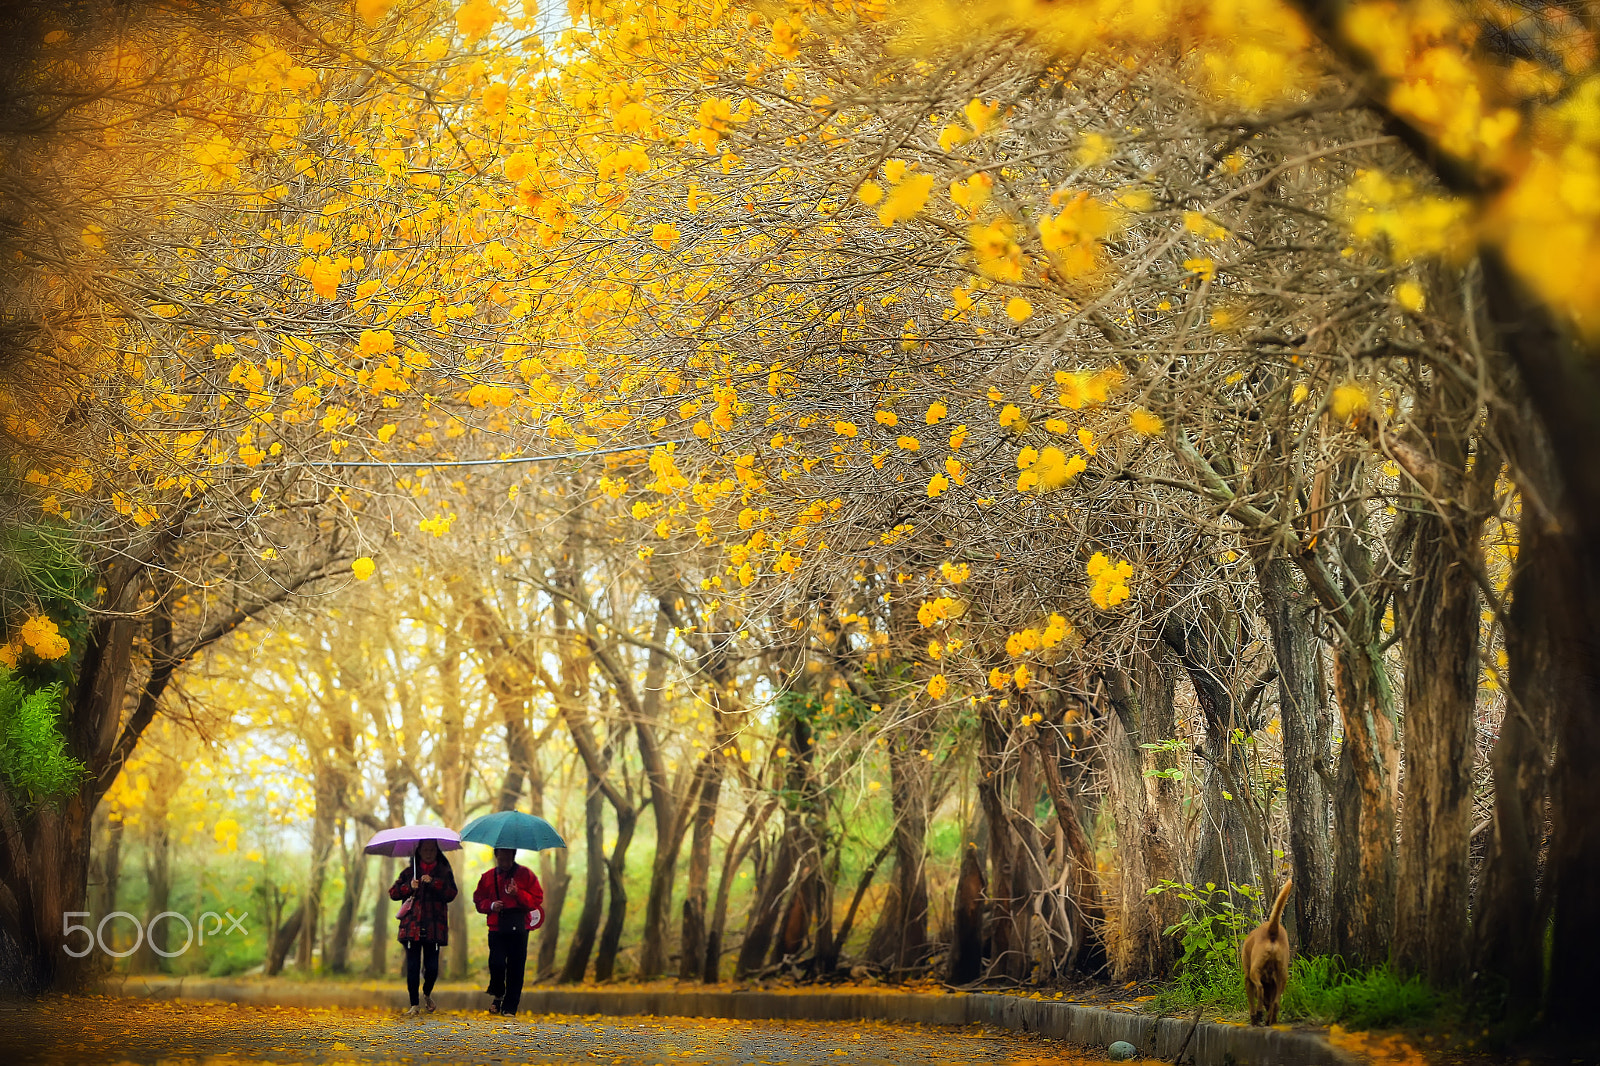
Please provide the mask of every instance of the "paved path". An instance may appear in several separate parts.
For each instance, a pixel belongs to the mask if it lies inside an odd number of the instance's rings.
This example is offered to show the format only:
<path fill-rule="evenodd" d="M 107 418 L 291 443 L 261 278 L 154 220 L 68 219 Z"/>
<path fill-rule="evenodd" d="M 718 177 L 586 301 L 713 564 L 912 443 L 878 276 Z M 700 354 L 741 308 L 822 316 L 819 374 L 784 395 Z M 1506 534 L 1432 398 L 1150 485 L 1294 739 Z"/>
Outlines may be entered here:
<path fill-rule="evenodd" d="M 502 1019 L 483 1014 L 443 1013 L 413 1019 L 380 1010 L 264 1007 L 87 997 L 0 1003 L 0 1040 L 6 1045 L 5 1066 L 148 1064 L 342 1063 L 579 1064 L 586 1066 L 722 1066 L 924 1066 L 1090 1066 L 1103 1060 L 1041 1038 L 973 1026 L 954 1028 L 877 1023 L 763 1022 L 657 1018 L 613 1019 L 549 1016 Z"/>

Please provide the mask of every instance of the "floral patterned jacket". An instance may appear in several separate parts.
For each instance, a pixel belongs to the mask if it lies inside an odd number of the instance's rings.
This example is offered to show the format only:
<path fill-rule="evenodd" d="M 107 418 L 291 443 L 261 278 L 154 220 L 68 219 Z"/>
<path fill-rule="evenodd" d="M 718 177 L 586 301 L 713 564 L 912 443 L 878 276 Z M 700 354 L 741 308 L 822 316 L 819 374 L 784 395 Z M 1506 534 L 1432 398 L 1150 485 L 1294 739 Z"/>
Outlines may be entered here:
<path fill-rule="evenodd" d="M 389 892 L 390 898 L 399 901 L 414 900 L 409 906 L 402 906 L 403 913 L 399 916 L 398 938 L 401 942 L 422 941 L 444 945 L 448 943 L 448 904 L 456 898 L 458 891 L 451 865 L 441 853 L 432 865 L 416 860 L 415 872 L 411 863 L 407 863 Z M 410 883 L 425 874 L 431 875 L 432 883 L 424 883 L 414 891 Z"/>

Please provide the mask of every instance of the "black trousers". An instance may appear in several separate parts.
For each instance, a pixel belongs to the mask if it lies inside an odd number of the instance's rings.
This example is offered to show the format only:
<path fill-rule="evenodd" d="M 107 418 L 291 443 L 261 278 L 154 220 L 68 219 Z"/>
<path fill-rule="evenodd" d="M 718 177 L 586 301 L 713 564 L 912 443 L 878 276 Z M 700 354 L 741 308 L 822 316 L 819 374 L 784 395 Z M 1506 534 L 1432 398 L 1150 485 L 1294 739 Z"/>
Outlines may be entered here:
<path fill-rule="evenodd" d="M 527 930 L 506 931 L 492 930 L 488 934 L 489 960 L 489 975 L 488 994 L 500 998 L 502 1014 L 516 1014 L 524 979 L 529 934 Z"/>
<path fill-rule="evenodd" d="M 407 989 L 412 1007 L 419 1005 L 419 975 L 421 980 L 422 992 L 430 995 L 438 976 L 440 944 L 428 941 L 405 941 Z"/>

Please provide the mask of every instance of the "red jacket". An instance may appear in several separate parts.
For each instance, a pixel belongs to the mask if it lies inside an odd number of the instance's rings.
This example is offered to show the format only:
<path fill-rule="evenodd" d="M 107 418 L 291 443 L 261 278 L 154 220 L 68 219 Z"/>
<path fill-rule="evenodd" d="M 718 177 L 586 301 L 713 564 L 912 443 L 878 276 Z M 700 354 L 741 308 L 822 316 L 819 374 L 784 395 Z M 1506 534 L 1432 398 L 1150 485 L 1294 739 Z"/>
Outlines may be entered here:
<path fill-rule="evenodd" d="M 479 912 L 487 915 L 488 929 L 492 931 L 507 930 L 537 929 L 543 924 L 544 916 L 542 908 L 544 893 L 538 878 L 528 869 L 515 863 L 509 874 L 501 873 L 497 866 L 483 874 L 473 895 L 474 905 Z M 498 899 L 504 904 L 499 911 L 491 910 L 491 904 Z"/>

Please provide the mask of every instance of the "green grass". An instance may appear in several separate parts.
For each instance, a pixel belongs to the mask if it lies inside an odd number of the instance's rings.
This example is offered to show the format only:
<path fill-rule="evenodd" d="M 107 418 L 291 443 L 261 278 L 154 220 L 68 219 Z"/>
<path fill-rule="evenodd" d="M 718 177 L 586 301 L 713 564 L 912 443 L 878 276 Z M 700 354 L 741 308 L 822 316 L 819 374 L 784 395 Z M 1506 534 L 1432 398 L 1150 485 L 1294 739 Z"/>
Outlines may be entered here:
<path fill-rule="evenodd" d="M 1400 975 L 1385 964 L 1363 970 L 1346 968 L 1336 956 L 1297 957 L 1291 964 L 1290 980 L 1281 1003 L 1280 1021 L 1337 1024 L 1354 1030 L 1420 1028 L 1454 1024 L 1462 1015 L 1459 999 L 1432 989 L 1421 977 Z M 1218 966 L 1214 956 L 1209 966 L 1181 966 L 1173 981 L 1151 1002 L 1165 1012 L 1180 1013 L 1203 1007 L 1208 1014 L 1245 1016 L 1248 1011 L 1242 976 L 1237 966 Z"/>

